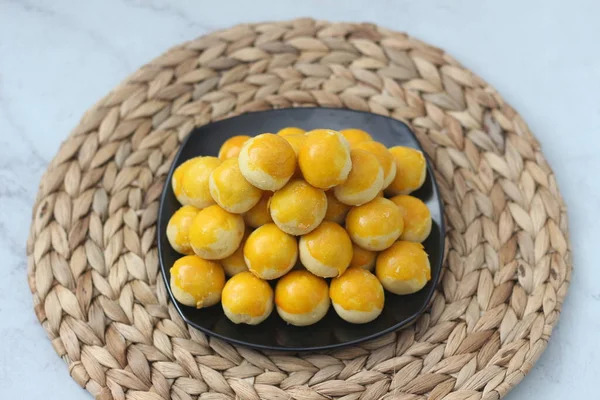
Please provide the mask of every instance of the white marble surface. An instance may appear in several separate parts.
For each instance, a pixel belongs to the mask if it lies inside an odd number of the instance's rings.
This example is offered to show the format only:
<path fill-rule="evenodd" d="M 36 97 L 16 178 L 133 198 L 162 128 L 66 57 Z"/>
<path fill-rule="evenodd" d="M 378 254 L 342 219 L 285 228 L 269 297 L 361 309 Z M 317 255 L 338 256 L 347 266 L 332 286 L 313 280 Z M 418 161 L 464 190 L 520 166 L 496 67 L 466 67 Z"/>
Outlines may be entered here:
<path fill-rule="evenodd" d="M 600 347 L 597 340 L 600 329 L 600 270 L 596 259 L 600 235 L 597 226 L 600 216 L 600 160 L 595 153 L 600 145 L 600 54 L 598 50 L 600 4 L 595 0 L 568 2 L 560 0 L 483 2 L 478 0 L 432 1 L 325 0 L 231 1 L 194 2 L 117 0 L 71 1 L 0 0 L 0 257 L 5 275 L 0 281 L 0 399 L 87 399 L 89 395 L 72 381 L 64 364 L 56 355 L 34 315 L 26 279 L 25 246 L 32 205 L 40 176 L 61 142 L 85 110 L 133 70 L 174 44 L 211 30 L 246 21 L 274 20 L 305 16 L 334 20 L 375 22 L 393 29 L 405 30 L 448 51 L 495 86 L 524 117 L 543 145 L 568 204 L 575 268 L 571 288 L 558 325 L 546 351 L 528 377 L 508 395 L 508 399 L 599 398 L 595 389 L 600 375 Z"/>

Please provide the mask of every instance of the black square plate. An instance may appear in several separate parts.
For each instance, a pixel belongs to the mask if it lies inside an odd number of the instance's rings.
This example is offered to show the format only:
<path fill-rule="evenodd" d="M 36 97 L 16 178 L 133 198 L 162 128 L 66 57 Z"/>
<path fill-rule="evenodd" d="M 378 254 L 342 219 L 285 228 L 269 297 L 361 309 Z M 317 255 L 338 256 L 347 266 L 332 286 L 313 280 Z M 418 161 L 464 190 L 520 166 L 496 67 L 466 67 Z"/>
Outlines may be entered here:
<path fill-rule="evenodd" d="M 166 227 L 170 218 L 180 206 L 175 197 L 170 183 L 172 174 L 176 167 L 190 158 L 201 155 L 217 155 L 221 145 L 227 139 L 236 135 L 247 135 L 252 136 L 267 132 L 276 132 L 285 127 L 295 126 L 308 130 L 320 128 L 338 129 L 357 128 L 370 132 L 374 139 L 389 147 L 397 145 L 406 146 L 422 150 L 415 136 L 406 124 L 394 119 L 374 114 L 344 109 L 316 108 L 291 108 L 249 113 L 208 124 L 194 130 L 181 147 L 171 167 L 163 192 L 159 210 L 157 235 L 160 264 L 169 293 L 178 311 L 187 323 L 208 334 L 233 343 L 263 349 L 301 351 L 330 349 L 362 342 L 399 329 L 411 323 L 426 310 L 440 275 L 444 250 L 444 238 L 443 207 L 429 159 L 427 177 L 422 188 L 412 194 L 425 202 L 430 209 L 433 223 L 430 237 L 423 243 L 430 260 L 432 278 L 422 290 L 412 295 L 400 296 L 385 292 L 385 304 L 382 314 L 374 321 L 361 325 L 351 324 L 338 317 L 332 307 L 324 318 L 314 325 L 303 327 L 290 326 L 280 318 L 275 310 L 266 321 L 256 326 L 237 325 L 228 320 L 219 304 L 205 309 L 197 309 L 180 304 L 172 295 L 169 284 L 170 276 L 169 270 L 175 261 L 182 256 L 171 248 L 166 237 Z"/>

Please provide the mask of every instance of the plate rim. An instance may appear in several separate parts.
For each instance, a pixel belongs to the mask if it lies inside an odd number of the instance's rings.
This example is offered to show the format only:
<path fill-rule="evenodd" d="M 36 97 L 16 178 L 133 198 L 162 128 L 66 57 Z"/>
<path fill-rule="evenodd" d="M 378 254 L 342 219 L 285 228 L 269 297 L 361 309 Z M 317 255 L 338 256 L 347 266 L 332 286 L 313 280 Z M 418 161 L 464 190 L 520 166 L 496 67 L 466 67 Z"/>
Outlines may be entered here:
<path fill-rule="evenodd" d="M 176 310 L 185 323 L 208 335 L 233 344 L 261 350 L 292 352 L 311 352 L 338 349 L 366 342 L 399 330 L 410 325 L 430 308 L 436 288 L 440 283 L 445 256 L 446 236 L 445 208 L 430 158 L 423 148 L 421 143 L 410 126 L 403 121 L 395 118 L 366 111 L 332 107 L 316 107 L 289 107 L 247 112 L 243 112 L 229 117 L 210 122 L 200 126 L 194 127 L 180 145 L 170 165 L 160 197 L 156 226 L 157 254 L 162 277 L 168 294 Z M 402 321 L 388 328 L 364 337 L 340 343 L 319 346 L 303 347 L 284 347 L 252 343 L 228 337 L 201 326 L 188 319 L 182 311 L 170 288 L 170 282 L 161 256 L 163 249 L 161 242 L 161 227 L 163 223 L 163 208 L 169 189 L 176 162 L 192 137 L 195 131 L 217 124 L 223 121 L 247 115 L 270 113 L 293 110 L 323 110 L 337 112 L 359 113 L 390 120 L 405 126 L 418 145 L 426 160 L 427 171 L 431 178 L 432 184 L 437 194 L 437 202 L 441 213 L 440 218 L 440 229 L 442 233 L 440 240 L 440 248 L 442 256 L 440 260 L 440 265 L 432 289 L 426 296 L 426 300 L 416 313 Z"/>

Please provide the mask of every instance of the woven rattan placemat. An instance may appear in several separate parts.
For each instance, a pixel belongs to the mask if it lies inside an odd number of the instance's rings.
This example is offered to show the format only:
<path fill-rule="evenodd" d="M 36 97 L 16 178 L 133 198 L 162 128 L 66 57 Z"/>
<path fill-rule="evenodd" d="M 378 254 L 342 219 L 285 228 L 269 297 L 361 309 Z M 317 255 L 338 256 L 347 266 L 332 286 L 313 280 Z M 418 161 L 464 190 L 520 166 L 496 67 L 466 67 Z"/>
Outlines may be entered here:
<path fill-rule="evenodd" d="M 67 363 L 72 378 L 100 399 L 160 400 L 165 399 L 281 399 L 318 400 L 330 398 L 359 399 L 499 399 L 521 380 L 545 349 L 570 281 L 571 259 L 565 207 L 552 172 L 525 122 L 491 87 L 444 52 L 403 34 L 368 24 L 343 24 L 304 20 L 238 26 L 179 45 L 143 67 L 90 109 L 62 146 L 40 182 L 28 244 L 28 276 L 37 315 L 59 356 Z M 229 345 L 186 326 L 170 303 L 159 271 L 155 238 L 158 203 L 167 170 L 179 145 L 195 126 L 246 111 L 295 106 L 347 107 L 391 116 L 409 122 L 434 164 L 448 219 L 448 248 L 443 277 L 430 310 L 411 327 L 362 345 L 321 354 L 268 353 Z"/>

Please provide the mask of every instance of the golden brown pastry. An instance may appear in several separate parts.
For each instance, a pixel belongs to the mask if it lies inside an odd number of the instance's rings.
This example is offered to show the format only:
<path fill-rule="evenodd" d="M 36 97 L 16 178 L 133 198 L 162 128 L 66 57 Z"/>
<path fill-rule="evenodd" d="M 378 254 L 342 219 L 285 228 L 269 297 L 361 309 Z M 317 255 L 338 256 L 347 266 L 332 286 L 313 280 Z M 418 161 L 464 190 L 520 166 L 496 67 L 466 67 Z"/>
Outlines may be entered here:
<path fill-rule="evenodd" d="M 393 202 L 398 205 L 404 220 L 404 228 L 399 240 L 417 242 L 423 242 L 430 234 L 432 225 L 432 221 L 430 211 L 426 205 L 418 198 L 408 195 L 399 195 L 389 199 Z"/>
<path fill-rule="evenodd" d="M 263 191 L 261 198 L 257 204 L 247 212 L 243 214 L 243 218 L 247 226 L 253 228 L 257 228 L 265 224 L 273 222 L 270 213 L 268 206 L 273 193 L 269 191 Z"/>
<path fill-rule="evenodd" d="M 199 308 L 209 307 L 219 302 L 222 290 L 225 283 L 225 277 L 222 267 L 216 262 L 203 259 L 195 255 L 191 255 L 180 258 L 175 262 L 170 270 L 170 284 L 171 290 L 175 298 L 181 303 L 188 306 Z"/>
<path fill-rule="evenodd" d="M 296 168 L 296 155 L 291 145 L 282 137 L 274 134 L 266 133 L 252 138 L 244 143 L 239 155 L 239 164 L 241 172 L 246 179 L 253 185 L 262 190 L 276 191 L 285 185 L 292 176 Z"/>
<path fill-rule="evenodd" d="M 357 144 L 368 141 L 373 141 L 373 139 L 369 133 L 363 130 L 359 129 L 351 128 L 353 129 L 346 129 L 339 131 L 346 139 L 353 149 Z"/>
<path fill-rule="evenodd" d="M 335 222 L 343 226 L 347 215 L 351 208 L 351 206 L 345 204 L 339 201 L 335 196 L 333 190 L 329 190 L 325 192 L 327 199 L 327 209 L 325 217 L 325 220 Z"/>
<path fill-rule="evenodd" d="M 226 276 L 230 277 L 235 275 L 241 272 L 248 271 L 248 268 L 245 261 L 243 254 L 243 248 L 248 237 L 252 230 L 246 229 L 244 236 L 241 243 L 233 254 L 225 258 L 220 261 L 223 268 L 225 272 Z"/>
<path fill-rule="evenodd" d="M 377 197 L 371 201 L 361 206 L 355 207 L 350 210 L 346 219 L 346 228 L 353 242 L 365 249 L 373 251 L 381 251 L 391 246 L 400 236 L 403 230 L 403 220 L 398 206 L 390 200 L 381 197 Z"/>
<path fill-rule="evenodd" d="M 262 279 L 269 280 L 278 278 L 284 275 L 292 269 L 296 263 L 298 255 L 298 245 L 295 237 L 280 230 L 274 223 L 262 225 L 250 234 L 244 247 L 244 257 L 249 270 L 258 277 Z"/>
<path fill-rule="evenodd" d="M 219 151 L 218 156 L 219 159 L 224 160 L 231 158 L 237 158 L 242 147 L 245 142 L 250 139 L 250 136 L 244 135 L 240 135 L 229 138 L 222 145 Z"/>
<path fill-rule="evenodd" d="M 376 157 L 381 165 L 383 170 L 383 189 L 387 188 L 395 178 L 396 174 L 396 165 L 394 157 L 388 149 L 381 143 L 374 141 L 364 141 L 355 145 L 354 148 L 368 151 Z"/>
<path fill-rule="evenodd" d="M 284 139 L 292 146 L 297 158 L 298 159 L 300 149 L 306 140 L 307 138 L 305 134 L 284 135 Z M 300 168 L 299 163 L 296 163 L 296 168 L 292 178 L 302 178 L 302 173 Z"/>
<path fill-rule="evenodd" d="M 294 135 L 304 135 L 305 131 L 306 130 L 296 127 L 287 127 L 282 129 L 277 132 L 278 135 L 284 137 Z"/>
<path fill-rule="evenodd" d="M 212 171 L 218 167 L 222 161 L 215 157 L 205 156 L 195 158 L 191 164 L 185 171 L 182 178 L 181 195 L 177 198 L 183 205 L 192 205 L 200 209 L 216 204 L 210 194 L 209 183 L 209 179 Z"/>
<path fill-rule="evenodd" d="M 214 205 L 200 210 L 192 222 L 189 233 L 190 243 L 194 253 L 203 258 L 212 260 L 225 258 L 234 253 L 241 243 L 244 233 L 244 222 L 240 215 L 230 213 L 218 206 L 219 205 Z"/>
<path fill-rule="evenodd" d="M 353 256 L 349 266 L 349 268 L 355 267 L 365 269 L 371 271 L 374 269 L 377 256 L 378 252 L 367 250 L 353 243 Z"/>
<path fill-rule="evenodd" d="M 360 324 L 371 322 L 378 317 L 383 309 L 384 303 L 384 291 L 382 286 L 378 279 L 370 272 L 366 270 L 358 268 L 350 268 L 340 277 L 332 279 L 330 287 L 330 296 L 336 313 L 343 319 L 351 323 Z"/>
<path fill-rule="evenodd" d="M 378 277 L 385 289 L 395 294 L 402 295 L 415 293 L 423 288 L 431 278 L 431 273 L 429 260 L 427 255 L 423 248 L 422 244 L 413 242 L 399 241 L 386 250 L 380 253 L 376 263 L 376 273 Z"/>
<path fill-rule="evenodd" d="M 351 152 L 352 167 L 349 176 L 345 182 L 333 188 L 335 196 L 340 202 L 354 206 L 365 204 L 375 198 L 381 190 L 383 185 L 383 171 L 379 162 L 375 156 L 369 152 L 359 149 L 353 149 Z"/>
<path fill-rule="evenodd" d="M 324 221 L 317 229 L 305 235 L 301 236 L 299 244 L 300 260 L 307 270 L 320 277 L 333 277 L 340 276 L 348 267 L 352 258 L 352 243 L 348 234 L 343 228 L 334 222 Z"/>
<path fill-rule="evenodd" d="M 228 280 L 222 292 L 222 305 L 224 312 L 228 319 L 237 324 L 242 323 L 250 325 L 257 325 L 266 319 L 271 313 L 273 309 L 273 291 L 268 283 L 249 272 L 241 272 Z"/>
<path fill-rule="evenodd" d="M 258 203 L 262 195 L 262 191 L 249 183 L 244 177 L 241 172 L 237 158 L 229 158 L 211 172 L 209 183 L 210 193 L 215 202 L 224 209 L 229 212 L 238 214 L 243 213 L 248 211 Z"/>
<path fill-rule="evenodd" d="M 303 180 L 298 179 L 291 181 L 282 188 L 274 193 L 271 199 L 269 206 L 271 217 L 276 225 L 285 232 L 292 235 L 302 235 L 310 232 L 316 228 L 324 219 L 327 209 L 327 197 L 323 191 L 312 186 Z"/>
<path fill-rule="evenodd" d="M 339 132 L 327 129 L 318 129 L 306 133 L 307 138 L 300 149 L 298 160 L 303 177 L 311 185 L 324 190 L 328 189 L 345 182 L 350 172 L 352 164 L 350 156 L 350 148 L 348 142 Z"/>
<path fill-rule="evenodd" d="M 166 232 L 167 238 L 172 248 L 179 253 L 189 255 L 194 254 L 190 244 L 189 235 L 189 230 L 193 220 L 199 211 L 196 207 L 188 205 L 182 207 L 176 211 L 170 219 L 167 226 Z"/>
<path fill-rule="evenodd" d="M 290 271 L 277 282 L 275 293 L 275 303 L 278 314 L 287 322 L 296 326 L 305 326 L 314 324 L 323 318 L 327 312 L 330 304 L 329 293 L 329 289 L 326 281 L 322 278 L 316 276 L 305 270 Z"/>
<path fill-rule="evenodd" d="M 396 175 L 391 184 L 387 187 L 386 192 L 390 195 L 409 194 L 422 186 L 425 180 L 427 171 L 425 158 L 422 152 L 412 148 L 400 146 L 396 146 L 389 149 L 396 163 Z"/>

